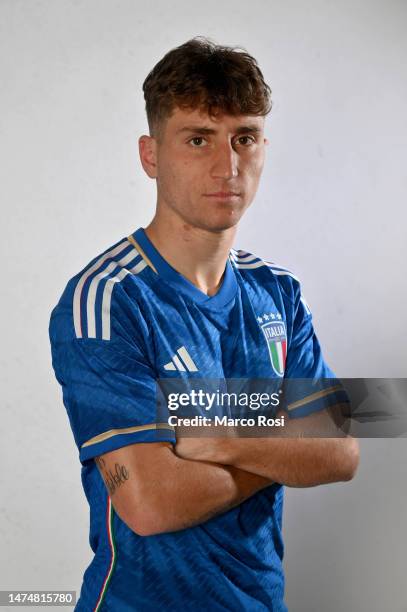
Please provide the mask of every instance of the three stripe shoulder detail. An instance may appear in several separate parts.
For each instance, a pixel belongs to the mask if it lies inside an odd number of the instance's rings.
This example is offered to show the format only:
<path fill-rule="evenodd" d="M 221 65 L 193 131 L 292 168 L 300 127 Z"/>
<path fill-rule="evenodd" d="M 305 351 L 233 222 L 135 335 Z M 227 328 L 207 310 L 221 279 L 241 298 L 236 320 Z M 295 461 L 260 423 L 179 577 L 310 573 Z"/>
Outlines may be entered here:
<path fill-rule="evenodd" d="M 97 338 L 110 341 L 110 314 L 112 295 L 115 284 L 120 282 L 129 274 L 137 275 L 148 265 L 135 247 L 126 237 L 114 247 L 103 254 L 88 268 L 81 275 L 75 287 L 73 298 L 73 315 L 75 334 L 77 338 Z"/>
<path fill-rule="evenodd" d="M 279 275 L 290 276 L 299 282 L 299 279 L 288 269 L 274 262 L 269 262 L 258 257 L 246 251 L 231 249 L 230 255 L 230 259 L 233 265 L 238 269 L 249 270 L 261 267 L 268 267 L 274 274 Z"/>
<path fill-rule="evenodd" d="M 231 249 L 230 256 L 230 261 L 237 269 L 244 270 L 250 270 L 262 267 L 267 267 L 274 275 L 281 276 L 288 276 L 294 279 L 300 284 L 299 278 L 286 268 L 274 262 L 270 262 L 262 259 L 248 252 L 240 250 Z M 300 292 L 300 299 L 304 307 L 307 314 L 310 315 L 311 311 L 309 306 L 304 296 Z"/>

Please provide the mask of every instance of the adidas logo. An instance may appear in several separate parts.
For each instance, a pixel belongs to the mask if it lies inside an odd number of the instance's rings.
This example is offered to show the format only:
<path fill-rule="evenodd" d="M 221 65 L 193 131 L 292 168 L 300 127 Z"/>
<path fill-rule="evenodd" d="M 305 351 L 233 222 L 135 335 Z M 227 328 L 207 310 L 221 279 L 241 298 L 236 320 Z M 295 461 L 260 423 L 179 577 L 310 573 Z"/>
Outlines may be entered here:
<path fill-rule="evenodd" d="M 164 365 L 164 369 L 168 371 L 173 371 L 177 370 L 183 372 L 188 371 L 192 372 L 195 371 L 199 371 L 195 364 L 185 347 L 186 346 L 182 346 L 177 350 L 177 354 L 173 354 L 171 361 Z"/>

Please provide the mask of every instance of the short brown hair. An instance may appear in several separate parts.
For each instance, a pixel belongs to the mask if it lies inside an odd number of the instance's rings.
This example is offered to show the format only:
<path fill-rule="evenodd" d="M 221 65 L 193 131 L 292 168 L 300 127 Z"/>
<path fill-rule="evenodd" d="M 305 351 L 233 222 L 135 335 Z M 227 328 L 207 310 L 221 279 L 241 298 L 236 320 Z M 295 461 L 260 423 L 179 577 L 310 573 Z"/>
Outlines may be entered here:
<path fill-rule="evenodd" d="M 265 82 L 257 61 L 242 48 L 217 45 L 207 38 L 198 36 L 169 51 L 155 66 L 148 75 L 143 84 L 143 89 L 150 135 L 157 137 L 164 122 L 172 113 L 175 107 L 194 110 L 199 108 L 212 116 L 222 113 L 234 115 L 267 115 L 271 109 L 271 89 Z"/>

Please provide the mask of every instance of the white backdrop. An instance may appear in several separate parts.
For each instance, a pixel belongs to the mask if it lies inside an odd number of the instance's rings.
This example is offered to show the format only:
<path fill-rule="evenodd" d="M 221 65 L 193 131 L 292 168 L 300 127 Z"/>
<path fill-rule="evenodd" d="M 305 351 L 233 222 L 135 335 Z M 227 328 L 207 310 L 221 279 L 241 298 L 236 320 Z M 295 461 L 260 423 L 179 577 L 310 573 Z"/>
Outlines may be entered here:
<path fill-rule="evenodd" d="M 0 114 L 2 206 L 1 401 L 2 415 L 0 533 L 1 589 L 75 589 L 79 592 L 82 574 L 89 560 L 87 504 L 80 484 L 80 466 L 58 385 L 52 374 L 47 328 L 50 314 L 68 279 L 103 250 L 151 219 L 155 202 L 155 184 L 144 175 L 138 160 L 137 138 L 147 130 L 141 85 L 149 70 L 170 49 L 199 34 L 223 44 L 242 46 L 256 57 L 273 92 L 273 111 L 267 120 L 268 150 L 263 179 L 255 201 L 242 222 L 235 246 L 290 267 L 302 279 L 304 291 L 314 313 L 315 325 L 329 365 L 342 377 L 406 377 L 407 347 L 405 262 L 407 125 L 406 116 L 407 81 L 405 77 L 407 3 L 395 0 L 300 1 L 254 0 L 248 2 L 181 0 L 175 4 L 159 0 L 150 5 L 129 0 L 2 0 L 0 4 L 0 64 L 2 89 Z M 407 499 L 406 486 L 406 440 L 361 440 L 361 465 L 352 482 L 307 489 L 286 489 L 284 528 L 286 546 L 287 602 L 290 612 L 363 612 L 407 612 L 405 560 Z"/>

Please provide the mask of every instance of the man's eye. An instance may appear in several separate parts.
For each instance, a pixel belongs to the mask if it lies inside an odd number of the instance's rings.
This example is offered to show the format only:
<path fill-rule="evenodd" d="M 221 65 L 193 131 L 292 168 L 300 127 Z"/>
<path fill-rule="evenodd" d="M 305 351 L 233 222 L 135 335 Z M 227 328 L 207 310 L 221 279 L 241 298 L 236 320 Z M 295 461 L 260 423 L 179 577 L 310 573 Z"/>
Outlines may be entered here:
<path fill-rule="evenodd" d="M 195 148 L 201 148 L 202 143 L 206 140 L 202 137 L 195 137 L 191 139 L 189 141 L 193 146 Z"/>
<path fill-rule="evenodd" d="M 240 144 L 246 145 L 251 144 L 252 144 L 256 141 L 255 140 L 252 136 L 240 136 L 238 140 Z M 245 142 L 242 142 L 243 141 Z"/>

